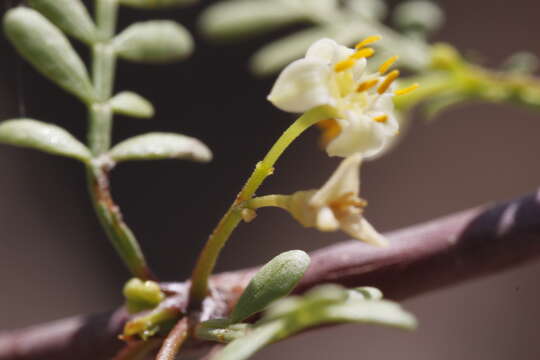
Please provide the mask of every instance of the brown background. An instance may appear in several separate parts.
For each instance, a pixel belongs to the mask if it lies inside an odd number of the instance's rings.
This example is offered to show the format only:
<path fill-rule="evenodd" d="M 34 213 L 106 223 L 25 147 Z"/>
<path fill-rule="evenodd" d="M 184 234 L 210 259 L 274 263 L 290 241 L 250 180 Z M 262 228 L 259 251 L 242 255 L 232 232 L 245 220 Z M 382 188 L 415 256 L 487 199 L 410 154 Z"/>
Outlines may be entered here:
<path fill-rule="evenodd" d="M 258 81 L 244 71 L 247 56 L 272 36 L 233 46 L 211 46 L 199 37 L 196 55 L 181 65 L 156 67 L 120 63 L 117 88 L 137 90 L 155 102 L 158 112 L 156 119 L 148 121 L 118 119 L 115 125 L 115 140 L 152 130 L 177 131 L 201 138 L 214 150 L 216 160 L 208 165 L 164 161 L 120 165 L 113 175 L 113 192 L 157 272 L 166 280 L 186 279 L 198 249 L 255 163 L 292 118 L 274 109 L 264 100 L 273 80 Z M 0 329 L 9 329 L 81 313 L 101 312 L 121 303 L 120 288 L 128 276 L 101 232 L 86 197 L 83 170 L 76 162 L 0 145 Z M 534 190 L 540 180 L 539 114 L 513 107 L 476 104 L 450 111 L 429 125 L 418 115 L 413 127 L 395 151 L 363 168 L 363 194 L 370 202 L 367 217 L 382 230 L 395 229 L 489 201 L 504 200 Z M 412 334 L 371 327 L 343 326 L 307 334 L 266 349 L 255 359 L 399 359 L 538 359 L 540 355 L 539 263 L 409 300 L 405 304 L 420 320 L 420 329 Z M 453 42 L 461 49 L 480 54 L 488 65 L 497 66 L 510 54 L 525 49 L 540 54 L 539 4 L 536 0 L 496 1 L 444 1 L 449 23 L 436 39 Z M 0 119 L 23 115 L 63 125 L 82 139 L 85 125 L 83 107 L 42 78 L 15 57 L 3 38 L 0 53 Z M 301 228 L 280 211 L 265 210 L 254 223 L 240 227 L 219 263 L 220 271 L 262 263 L 284 249 L 315 249 L 345 238 L 341 233 L 323 234 Z M 318 186 L 338 163 L 316 149 L 316 133 L 310 133 L 287 153 L 263 192 L 287 192 Z M 175 18 L 193 28 L 199 8 L 152 15 L 156 17 Z M 122 26 L 153 14 L 122 9 Z"/>

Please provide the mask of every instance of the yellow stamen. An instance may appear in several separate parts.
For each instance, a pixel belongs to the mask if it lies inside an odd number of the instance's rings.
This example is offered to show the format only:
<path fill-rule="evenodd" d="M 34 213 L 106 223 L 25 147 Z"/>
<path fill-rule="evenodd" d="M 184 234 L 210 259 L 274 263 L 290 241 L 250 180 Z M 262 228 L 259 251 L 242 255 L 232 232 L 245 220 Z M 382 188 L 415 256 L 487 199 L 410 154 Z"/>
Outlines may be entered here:
<path fill-rule="evenodd" d="M 331 209 L 339 216 L 345 216 L 351 212 L 351 208 L 355 208 L 356 211 L 361 211 L 367 206 L 367 202 L 356 195 L 352 192 L 343 194 L 329 204 Z"/>
<path fill-rule="evenodd" d="M 399 76 L 400 74 L 399 70 L 393 70 L 393 71 L 389 73 L 384 81 L 379 87 L 377 91 L 379 94 L 383 94 Z"/>
<path fill-rule="evenodd" d="M 350 56 L 350 58 L 357 60 L 363 58 L 368 58 L 374 55 L 375 54 L 375 50 L 371 48 L 363 48 L 358 51 Z"/>
<path fill-rule="evenodd" d="M 370 36 L 356 44 L 355 48 L 358 50 L 368 45 L 376 42 L 382 39 L 382 37 L 378 35 L 373 35 L 375 36 Z"/>
<path fill-rule="evenodd" d="M 394 93 L 396 96 L 405 95 L 412 92 L 421 86 L 417 83 L 414 83 L 414 84 L 405 88 L 397 90 Z"/>
<path fill-rule="evenodd" d="M 320 142 L 321 147 L 325 148 L 327 145 L 341 133 L 341 127 L 335 119 L 327 119 L 317 123 L 317 125 L 322 131 Z"/>
<path fill-rule="evenodd" d="M 346 59 L 339 62 L 334 65 L 334 70 L 337 72 L 345 71 L 345 70 L 349 69 L 355 65 L 356 61 L 357 60 L 350 57 Z"/>
<path fill-rule="evenodd" d="M 370 80 L 362 82 L 358 87 L 356 91 L 359 92 L 367 91 L 368 90 L 377 85 L 378 81 L 377 79 L 372 79 L 374 80 Z"/>
<path fill-rule="evenodd" d="M 388 115 L 379 115 L 381 116 L 374 117 L 373 120 L 380 123 L 386 123 L 388 120 Z"/>
<path fill-rule="evenodd" d="M 379 68 L 379 70 L 378 70 L 381 75 L 385 74 L 390 68 L 398 59 L 399 57 L 397 56 L 393 56 L 384 62 Z"/>

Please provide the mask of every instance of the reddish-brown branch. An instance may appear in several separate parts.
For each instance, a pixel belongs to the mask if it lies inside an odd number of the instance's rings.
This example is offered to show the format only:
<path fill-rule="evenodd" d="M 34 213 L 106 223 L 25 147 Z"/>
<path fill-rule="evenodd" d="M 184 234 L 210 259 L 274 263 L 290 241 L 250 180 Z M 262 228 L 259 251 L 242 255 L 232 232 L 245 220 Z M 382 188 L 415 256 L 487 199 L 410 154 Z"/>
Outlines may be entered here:
<path fill-rule="evenodd" d="M 300 293 L 318 284 L 329 282 L 334 282 L 349 286 L 377 286 L 391 299 L 403 299 L 475 277 L 494 273 L 523 262 L 535 259 L 540 255 L 540 196 L 535 193 L 505 204 L 480 207 L 458 213 L 436 220 L 387 234 L 392 244 L 390 248 L 376 248 L 357 242 L 346 242 L 314 252 L 309 270 L 296 291 Z M 0 336 L 0 360 L 60 360 L 76 358 L 80 360 L 109 360 L 122 345 L 117 336 L 128 316 L 121 309 L 114 313 L 88 317 L 80 317 L 12 332 Z M 241 271 L 217 275 L 211 278 L 215 296 L 212 307 L 221 301 L 223 309 L 234 300 L 246 285 L 255 269 Z M 185 344 L 193 347 L 201 344 Z"/>
<path fill-rule="evenodd" d="M 155 360 L 174 360 L 180 349 L 186 339 L 188 335 L 189 328 L 189 324 L 188 317 L 183 317 L 175 326 L 164 341 L 162 346 Z"/>

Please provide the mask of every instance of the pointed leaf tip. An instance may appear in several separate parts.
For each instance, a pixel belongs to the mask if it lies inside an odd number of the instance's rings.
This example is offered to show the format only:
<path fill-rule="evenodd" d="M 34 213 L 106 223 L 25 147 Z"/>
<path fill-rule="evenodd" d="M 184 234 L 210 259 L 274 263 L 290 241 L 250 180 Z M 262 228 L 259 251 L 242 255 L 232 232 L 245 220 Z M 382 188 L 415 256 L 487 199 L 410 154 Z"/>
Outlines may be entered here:
<path fill-rule="evenodd" d="M 58 126 L 30 119 L 15 119 L 5 121 L 0 124 L 0 143 L 23 147 L 31 148 L 53 154 L 74 158 L 86 162 L 90 160 L 91 156 L 90 151 L 79 141 L 65 130 Z"/>
<path fill-rule="evenodd" d="M 191 160 L 199 162 L 209 162 L 212 158 L 212 154 L 209 148 L 203 143 L 195 138 L 179 134 L 167 133 L 148 133 L 128 139 L 118 144 L 111 149 L 109 153 L 110 157 L 116 162 L 137 160 L 147 160 L 174 159 L 172 158 Z"/>
<path fill-rule="evenodd" d="M 241 322 L 250 316 L 265 309 L 270 303 L 289 294 L 294 288 L 303 276 L 310 263 L 310 257 L 305 252 L 298 250 L 293 250 L 278 255 L 260 269 L 249 283 L 234 309 L 231 315 L 231 323 Z"/>

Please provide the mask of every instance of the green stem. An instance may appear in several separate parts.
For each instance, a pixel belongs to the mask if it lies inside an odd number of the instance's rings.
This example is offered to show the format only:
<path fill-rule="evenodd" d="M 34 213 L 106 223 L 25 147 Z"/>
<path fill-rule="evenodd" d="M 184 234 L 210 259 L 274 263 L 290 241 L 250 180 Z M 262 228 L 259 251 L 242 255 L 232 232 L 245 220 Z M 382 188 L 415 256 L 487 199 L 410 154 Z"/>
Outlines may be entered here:
<path fill-rule="evenodd" d="M 101 225 L 116 251 L 132 274 L 134 276 L 144 280 L 155 278 L 152 273 L 147 264 L 141 249 L 133 233 L 124 222 L 119 208 L 114 202 L 110 194 L 108 177 L 106 171 L 99 166 L 93 165 L 87 166 L 87 177 L 88 189 L 95 210 Z"/>
<path fill-rule="evenodd" d="M 114 36 L 116 28 L 118 9 L 118 0 L 96 0 L 96 5 L 95 9 L 96 17 L 96 24 L 101 36 L 103 40 L 108 40 Z"/>
<path fill-rule="evenodd" d="M 290 196 L 288 195 L 268 195 L 266 196 L 256 197 L 250 200 L 245 203 L 245 207 L 254 210 L 265 207 L 276 207 L 284 209 L 287 209 L 287 204 L 289 200 Z"/>
<path fill-rule="evenodd" d="M 266 178 L 273 173 L 273 167 L 281 155 L 294 140 L 308 128 L 320 121 L 332 117 L 332 110 L 326 107 L 318 107 L 304 114 L 291 125 L 281 136 L 273 146 L 262 161 L 257 164 L 254 171 L 229 209 L 223 217 L 209 238 L 200 254 L 192 274 L 192 283 L 190 291 L 190 306 L 195 308 L 200 306 L 201 303 L 207 295 L 209 286 L 208 282 L 210 274 L 212 273 L 219 255 L 222 249 L 232 233 L 242 219 L 239 205 L 246 201 L 251 199 L 255 192 L 261 185 Z"/>
<path fill-rule="evenodd" d="M 394 102 L 396 109 L 403 112 L 410 111 L 413 107 L 426 100 L 439 95 L 439 94 L 447 92 L 452 89 L 453 82 L 451 75 L 441 72 L 433 72 L 426 75 L 416 76 L 406 78 L 399 83 L 403 86 L 407 86 L 417 82 L 421 86 L 416 90 L 409 94 L 395 97 Z"/>
<path fill-rule="evenodd" d="M 110 106 L 105 103 L 94 103 L 89 105 L 88 110 L 88 116 L 89 124 L 87 140 L 92 153 L 96 158 L 105 153 L 109 150 L 111 142 L 111 138 L 113 114 Z"/>
<path fill-rule="evenodd" d="M 124 222 L 119 208 L 114 202 L 110 193 L 109 182 L 106 163 L 99 160 L 110 148 L 111 141 L 113 114 L 109 101 L 112 94 L 115 74 L 116 58 L 111 42 L 115 32 L 118 7 L 118 0 L 96 0 L 96 22 L 100 35 L 100 41 L 92 45 L 92 75 L 96 101 L 88 105 L 88 117 L 89 121 L 88 136 L 88 144 L 94 156 L 94 161 L 87 166 L 87 182 L 90 196 L 100 222 L 113 246 L 133 275 L 146 280 L 153 278 L 136 238 Z"/>

